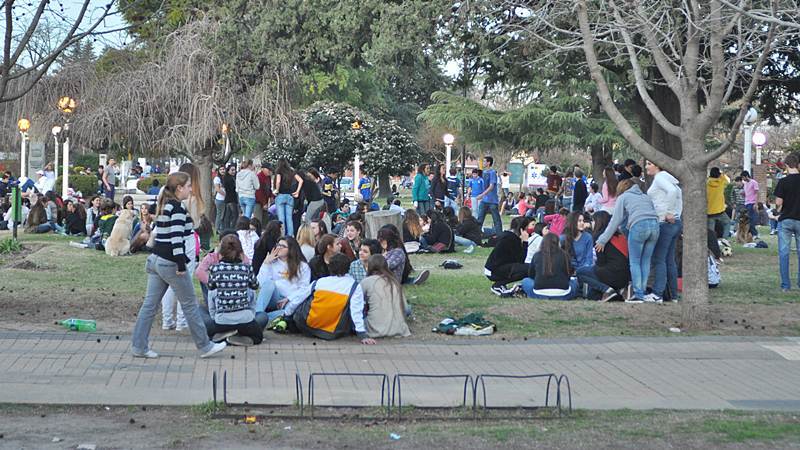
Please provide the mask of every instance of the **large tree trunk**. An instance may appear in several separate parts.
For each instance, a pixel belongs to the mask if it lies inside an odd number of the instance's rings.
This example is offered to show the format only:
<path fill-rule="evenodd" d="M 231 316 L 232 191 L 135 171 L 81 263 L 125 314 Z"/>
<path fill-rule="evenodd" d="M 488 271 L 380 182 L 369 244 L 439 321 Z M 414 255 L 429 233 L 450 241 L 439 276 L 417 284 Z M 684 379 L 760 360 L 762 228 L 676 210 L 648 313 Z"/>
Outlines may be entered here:
<path fill-rule="evenodd" d="M 377 198 L 381 198 L 386 199 L 391 195 L 391 186 L 390 175 L 383 173 L 385 174 L 378 174 L 376 177 L 377 188 L 379 189 Z"/>
<path fill-rule="evenodd" d="M 685 165 L 685 169 L 673 174 L 680 180 L 684 202 L 682 215 L 683 229 L 683 256 L 682 260 L 683 290 L 681 309 L 683 326 L 692 329 L 706 329 L 709 325 L 709 299 L 707 257 L 708 259 L 707 232 L 706 169 L 703 165 L 689 163 Z M 699 154 L 702 150 L 702 142 L 695 145 L 700 147 L 689 154 Z"/>
<path fill-rule="evenodd" d="M 594 180 L 598 185 L 598 186 L 602 184 L 603 176 L 603 171 L 605 167 L 611 165 L 613 162 L 613 151 L 609 148 L 608 150 L 605 145 L 598 144 L 591 146 L 591 155 L 592 161 L 591 174 Z"/>
<path fill-rule="evenodd" d="M 213 199 L 213 189 L 211 173 L 213 166 L 213 160 L 212 156 L 213 144 L 207 144 L 201 153 L 195 156 L 192 161 L 197 167 L 200 173 L 201 189 L 203 200 L 205 207 L 205 213 L 206 217 L 213 222 L 215 205 Z"/>

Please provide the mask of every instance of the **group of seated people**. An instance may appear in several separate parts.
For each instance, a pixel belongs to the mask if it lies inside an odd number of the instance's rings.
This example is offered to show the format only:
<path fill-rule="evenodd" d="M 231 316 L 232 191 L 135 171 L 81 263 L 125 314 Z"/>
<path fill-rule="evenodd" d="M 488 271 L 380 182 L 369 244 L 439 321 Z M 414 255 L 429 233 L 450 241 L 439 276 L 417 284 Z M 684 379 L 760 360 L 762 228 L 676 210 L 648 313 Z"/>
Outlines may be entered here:
<path fill-rule="evenodd" d="M 293 331 L 324 339 L 333 339 L 356 333 L 363 344 L 375 344 L 374 338 L 411 335 L 405 319 L 411 311 L 403 293 L 402 284 L 412 282 L 410 275 L 413 270 L 397 228 L 389 223 L 378 230 L 377 239 L 364 239 L 360 215 L 353 213 L 339 235 L 328 233 L 326 223 L 319 218 L 300 227 L 296 238 L 283 235 L 281 222 L 274 220 L 267 223 L 257 240 L 252 241 L 257 232 L 255 227 L 224 233 L 217 248 L 205 256 L 194 273 L 201 285 L 206 305 L 204 316 L 209 337 L 218 342 L 224 340 L 233 345 L 252 345 L 261 343 L 265 328 L 280 332 Z"/>
<path fill-rule="evenodd" d="M 484 273 L 493 283 L 491 289 L 496 295 L 507 296 L 522 293 L 531 298 L 561 300 L 570 300 L 583 295 L 589 299 L 606 301 L 627 299 L 631 295 L 623 291 L 628 290 L 631 279 L 629 268 L 627 239 L 621 232 L 615 231 L 602 252 L 594 252 L 595 242 L 606 230 L 611 218 L 610 213 L 600 211 L 591 216 L 587 213 L 575 212 L 568 213 L 557 231 L 552 223 L 538 222 L 533 218 L 521 216 L 512 219 L 511 226 L 498 237 L 495 247 L 486 261 Z M 522 281 L 516 289 L 510 289 L 507 284 Z M 587 289 L 580 289 L 585 284 Z"/>
<path fill-rule="evenodd" d="M 460 208 L 457 215 L 451 206 L 445 207 L 434 207 L 421 216 L 413 209 L 406 210 L 403 217 L 402 231 L 405 248 L 410 253 L 449 253 L 454 252 L 457 245 L 465 247 L 464 253 L 472 253 L 475 246 L 480 246 L 483 241 L 483 234 L 479 224 L 472 214 L 470 208 L 465 206 Z"/>

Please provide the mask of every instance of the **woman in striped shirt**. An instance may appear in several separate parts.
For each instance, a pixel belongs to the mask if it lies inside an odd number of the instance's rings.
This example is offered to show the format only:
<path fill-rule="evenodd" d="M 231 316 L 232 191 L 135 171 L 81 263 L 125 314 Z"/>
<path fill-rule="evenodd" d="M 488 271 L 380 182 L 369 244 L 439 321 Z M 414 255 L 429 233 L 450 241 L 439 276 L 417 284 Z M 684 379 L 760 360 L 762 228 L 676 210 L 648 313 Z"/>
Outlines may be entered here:
<path fill-rule="evenodd" d="M 147 289 L 143 304 L 140 309 L 133 334 L 132 352 L 135 357 L 157 358 L 158 354 L 150 349 L 149 334 L 161 300 L 168 287 L 172 288 L 183 308 L 192 337 L 203 358 L 211 356 L 225 348 L 225 342 L 215 344 L 209 340 L 206 328 L 199 313 L 192 280 L 186 269 L 189 261 L 185 251 L 186 241 L 193 238 L 193 222 L 181 202 L 189 197 L 192 191 L 191 177 L 185 172 L 175 172 L 169 176 L 158 202 L 154 232 L 155 236 L 155 244 L 145 266 L 148 276 Z"/>

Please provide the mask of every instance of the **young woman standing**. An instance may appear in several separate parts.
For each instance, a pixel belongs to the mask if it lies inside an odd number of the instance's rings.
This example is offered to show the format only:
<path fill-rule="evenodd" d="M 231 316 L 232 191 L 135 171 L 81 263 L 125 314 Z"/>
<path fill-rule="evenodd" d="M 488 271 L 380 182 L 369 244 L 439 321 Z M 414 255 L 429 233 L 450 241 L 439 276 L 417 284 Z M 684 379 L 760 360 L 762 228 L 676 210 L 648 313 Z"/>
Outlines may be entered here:
<path fill-rule="evenodd" d="M 169 287 L 172 287 L 183 308 L 192 337 L 203 358 L 208 357 L 224 349 L 225 343 L 212 344 L 207 335 L 207 331 L 200 315 L 191 277 L 187 270 L 189 259 L 185 252 L 187 241 L 194 241 L 192 219 L 181 202 L 189 198 L 192 191 L 192 181 L 187 173 L 177 172 L 170 175 L 158 202 L 154 246 L 145 266 L 148 276 L 147 289 L 143 304 L 138 314 L 132 340 L 132 352 L 135 357 L 157 358 L 158 354 L 150 348 L 149 335 L 160 301 Z"/>

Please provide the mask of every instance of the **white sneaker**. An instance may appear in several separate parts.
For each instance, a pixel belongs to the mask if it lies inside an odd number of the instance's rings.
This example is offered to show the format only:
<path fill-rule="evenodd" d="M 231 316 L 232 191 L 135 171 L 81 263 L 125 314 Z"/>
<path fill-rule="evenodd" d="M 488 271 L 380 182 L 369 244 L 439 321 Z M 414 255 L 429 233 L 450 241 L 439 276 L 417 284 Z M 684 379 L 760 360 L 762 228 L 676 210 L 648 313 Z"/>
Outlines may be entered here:
<path fill-rule="evenodd" d="M 423 270 L 416 278 L 413 282 L 414 285 L 419 285 L 424 283 L 428 278 L 430 274 L 429 270 Z"/>
<path fill-rule="evenodd" d="M 155 352 L 151 350 L 149 350 L 144 353 L 141 354 L 137 353 L 133 353 L 133 356 L 137 358 L 141 358 L 152 359 L 158 358 L 159 355 Z"/>
<path fill-rule="evenodd" d="M 464 253 L 469 254 L 473 253 L 475 249 L 473 245 L 468 246 L 463 252 Z"/>
<path fill-rule="evenodd" d="M 188 328 L 188 324 L 177 324 L 176 328 L 175 326 L 176 331 L 182 331 Z"/>
<path fill-rule="evenodd" d="M 236 335 L 228 338 L 227 341 L 228 344 L 234 346 L 245 346 L 245 347 L 254 345 L 254 342 L 252 338 L 248 336 L 242 336 Z"/>
<path fill-rule="evenodd" d="M 210 350 L 200 355 L 200 358 L 206 358 L 210 357 L 226 348 L 227 345 L 226 342 L 218 342 L 220 343 L 215 343 Z"/>
<path fill-rule="evenodd" d="M 162 330 L 168 331 L 170 330 L 174 330 L 176 327 L 175 323 L 162 323 Z"/>
<path fill-rule="evenodd" d="M 643 299 L 645 303 L 662 303 L 663 299 L 655 294 L 653 293 L 649 293 L 644 296 L 644 299 Z"/>
<path fill-rule="evenodd" d="M 68 243 L 70 244 L 69 245 L 73 247 L 85 249 L 88 248 L 88 244 L 81 242 L 76 242 L 72 241 Z"/>

